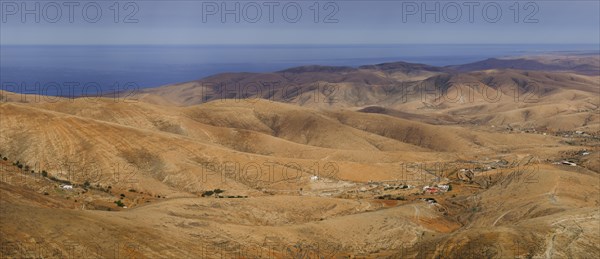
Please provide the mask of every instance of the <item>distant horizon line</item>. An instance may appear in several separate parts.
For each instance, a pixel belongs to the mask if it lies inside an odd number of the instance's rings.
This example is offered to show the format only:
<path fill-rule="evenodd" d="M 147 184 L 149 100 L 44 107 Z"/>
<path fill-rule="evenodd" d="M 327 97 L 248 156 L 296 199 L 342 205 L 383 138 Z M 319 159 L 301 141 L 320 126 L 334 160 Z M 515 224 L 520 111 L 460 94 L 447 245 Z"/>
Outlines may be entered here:
<path fill-rule="evenodd" d="M 215 46 L 219 47 L 240 46 L 391 46 L 414 45 L 463 45 L 486 46 L 520 45 L 534 46 L 535 45 L 542 46 L 589 45 L 597 46 L 600 50 L 600 43 L 305 43 L 307 44 L 299 43 L 269 43 L 265 44 L 259 43 L 237 44 L 196 43 L 186 44 L 13 44 L 15 43 L 5 44 L 0 43 L 0 46 Z"/>

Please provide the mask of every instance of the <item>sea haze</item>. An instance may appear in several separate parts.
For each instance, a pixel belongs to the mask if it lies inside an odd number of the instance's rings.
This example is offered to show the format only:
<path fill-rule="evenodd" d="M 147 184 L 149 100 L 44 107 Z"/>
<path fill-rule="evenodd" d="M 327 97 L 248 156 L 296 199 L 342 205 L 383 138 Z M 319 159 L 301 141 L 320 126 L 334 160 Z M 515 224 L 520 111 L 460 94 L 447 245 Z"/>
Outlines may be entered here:
<path fill-rule="evenodd" d="M 97 94 L 100 88 L 103 95 L 118 90 L 130 89 L 134 87 L 145 88 L 194 80 L 213 74 L 225 72 L 264 72 L 280 70 L 291 67 L 311 64 L 345 66 L 355 66 L 385 62 L 402 61 L 440 66 L 469 63 L 487 58 L 561 51 L 598 52 L 598 46 L 593 44 L 562 45 L 422 45 L 240 45 L 218 46 L 214 45 L 142 46 L 138 45 L 102 46 L 58 46 L 38 45 L 24 46 L 4 45 L 0 46 L 0 78 L 2 89 L 15 92 L 51 95 L 74 96 Z"/>

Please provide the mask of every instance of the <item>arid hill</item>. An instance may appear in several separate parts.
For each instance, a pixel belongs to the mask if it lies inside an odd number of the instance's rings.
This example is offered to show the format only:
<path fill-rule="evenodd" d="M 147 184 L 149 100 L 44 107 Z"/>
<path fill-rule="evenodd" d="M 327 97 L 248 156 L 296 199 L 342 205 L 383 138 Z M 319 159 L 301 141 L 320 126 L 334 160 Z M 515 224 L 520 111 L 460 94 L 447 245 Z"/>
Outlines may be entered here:
<path fill-rule="evenodd" d="M 545 55 L 538 56 L 488 61 L 452 67 L 439 67 L 401 62 L 362 66 L 358 68 L 315 66 L 298 67 L 272 73 L 230 73 L 216 75 L 197 81 L 143 90 L 133 95 L 138 100 L 156 104 L 174 106 L 188 106 L 218 100 L 254 100 L 261 99 L 320 109 L 346 109 L 359 110 L 372 106 L 401 111 L 405 117 L 432 123 L 476 124 L 514 129 L 542 129 L 555 131 L 579 129 L 596 131 L 598 124 L 598 94 L 600 90 L 600 60 L 597 55 Z M 533 62 L 566 69 L 539 70 L 545 68 L 526 65 Z M 585 74 L 574 68 L 588 66 Z"/>
<path fill-rule="evenodd" d="M 599 174 L 600 166 L 599 76 L 565 71 L 538 71 L 495 67 L 468 72 L 400 62 L 354 68 L 313 66 L 294 68 L 272 73 L 233 73 L 217 75 L 193 82 L 148 89 L 125 98 L 60 98 L 0 92 L 0 251 L 2 258 L 335 258 L 354 257 L 377 258 L 597 258 L 600 254 Z M 272 92 L 252 93 L 220 88 L 220 84 L 249 84 L 272 88 Z M 300 94 L 281 95 L 296 88 Z"/>

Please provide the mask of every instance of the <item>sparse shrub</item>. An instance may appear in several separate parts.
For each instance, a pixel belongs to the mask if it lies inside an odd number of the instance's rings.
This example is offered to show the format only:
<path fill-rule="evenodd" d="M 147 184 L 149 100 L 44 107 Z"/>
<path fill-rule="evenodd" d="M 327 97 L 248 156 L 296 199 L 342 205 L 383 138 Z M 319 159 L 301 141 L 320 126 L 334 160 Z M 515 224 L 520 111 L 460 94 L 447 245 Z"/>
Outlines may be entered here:
<path fill-rule="evenodd" d="M 124 198 L 125 198 L 125 194 L 120 194 L 121 199 Z"/>
<path fill-rule="evenodd" d="M 120 200 L 118 200 L 114 202 L 117 206 L 122 207 L 126 205 Z"/>
<path fill-rule="evenodd" d="M 132 192 L 136 192 L 136 190 L 134 189 L 130 189 L 127 191 Z"/>
<path fill-rule="evenodd" d="M 448 187 L 448 191 L 451 191 L 452 189 L 452 185 L 449 185 Z"/>
<path fill-rule="evenodd" d="M 3 157 L 3 160 L 6 161 L 8 160 L 7 157 Z"/>
<path fill-rule="evenodd" d="M 90 185 L 90 183 L 87 179 L 84 183 L 84 187 L 89 187 Z"/>
<path fill-rule="evenodd" d="M 24 168 L 23 167 L 23 165 L 21 164 L 17 164 L 17 167 L 20 169 Z"/>
<path fill-rule="evenodd" d="M 43 177 L 47 177 L 48 175 L 48 173 L 44 170 L 43 169 L 41 174 Z"/>
<path fill-rule="evenodd" d="M 391 194 L 384 194 L 386 195 L 378 196 L 377 199 L 384 199 L 388 200 L 386 199 L 391 199 Z"/>
<path fill-rule="evenodd" d="M 31 173 L 34 174 L 36 172 L 33 170 L 31 170 Z"/>
<path fill-rule="evenodd" d="M 43 195 L 49 195 L 49 193 L 48 192 L 44 192 Z"/>
<path fill-rule="evenodd" d="M 400 196 L 396 197 L 396 200 L 405 200 L 405 197 L 403 196 Z"/>
<path fill-rule="evenodd" d="M 224 192 L 225 191 L 220 189 L 216 189 L 215 188 L 214 193 L 219 194 Z"/>
<path fill-rule="evenodd" d="M 210 196 L 214 194 L 214 192 L 209 190 L 210 191 L 206 191 L 200 196 L 205 197 L 206 197 Z"/>

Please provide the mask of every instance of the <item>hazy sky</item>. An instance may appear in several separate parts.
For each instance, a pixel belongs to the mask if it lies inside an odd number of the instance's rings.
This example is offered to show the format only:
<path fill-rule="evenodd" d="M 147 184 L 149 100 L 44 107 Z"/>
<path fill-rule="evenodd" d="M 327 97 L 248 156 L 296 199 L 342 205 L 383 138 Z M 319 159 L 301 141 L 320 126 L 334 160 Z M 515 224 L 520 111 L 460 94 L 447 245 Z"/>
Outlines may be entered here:
<path fill-rule="evenodd" d="M 513 0 L 509 1 L 319 1 L 318 7 L 314 1 L 164 1 L 159 0 L 133 1 L 98 0 L 94 1 L 14 1 L 0 0 L 0 44 L 340 44 L 457 43 L 560 43 L 600 43 L 600 1 L 519 1 L 518 7 Z"/>

